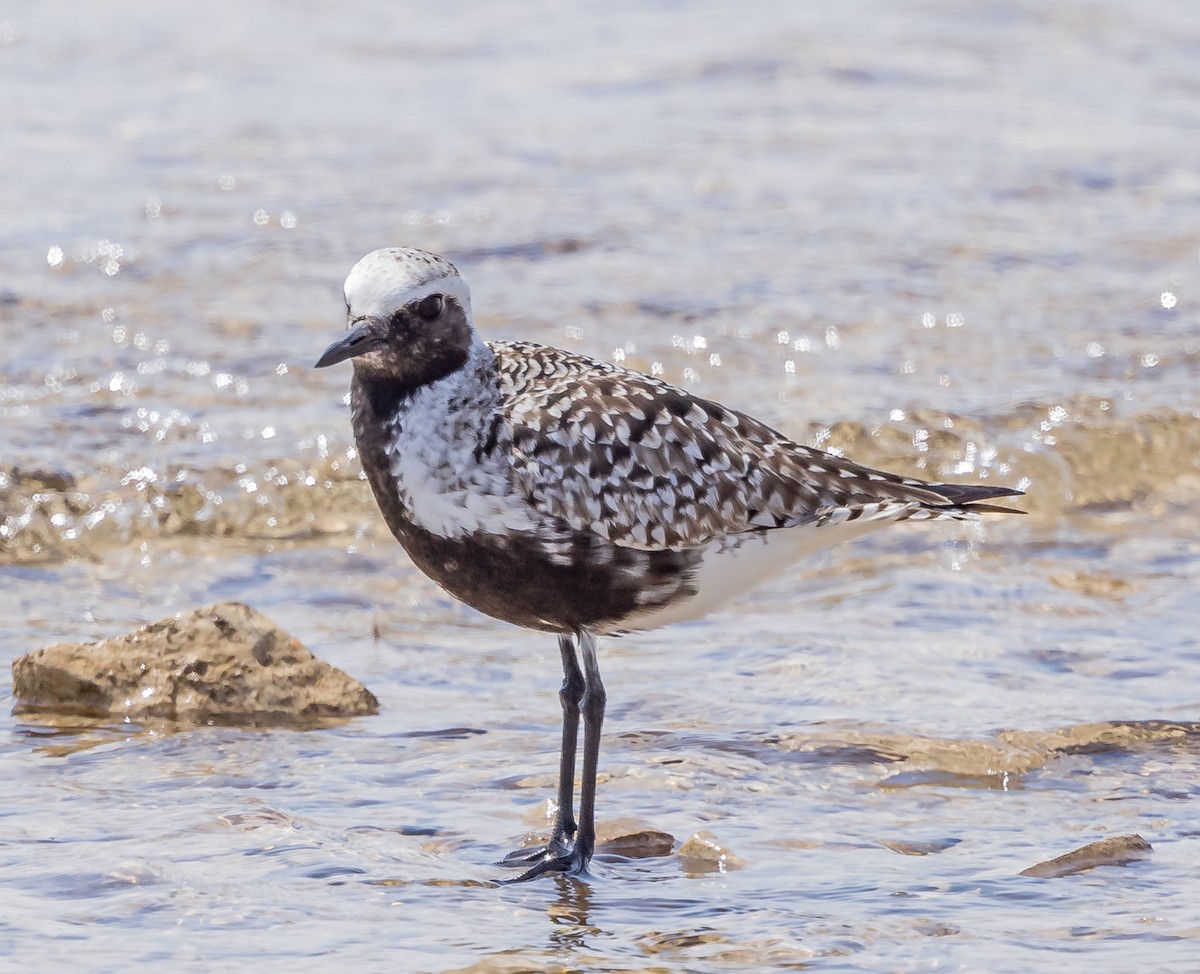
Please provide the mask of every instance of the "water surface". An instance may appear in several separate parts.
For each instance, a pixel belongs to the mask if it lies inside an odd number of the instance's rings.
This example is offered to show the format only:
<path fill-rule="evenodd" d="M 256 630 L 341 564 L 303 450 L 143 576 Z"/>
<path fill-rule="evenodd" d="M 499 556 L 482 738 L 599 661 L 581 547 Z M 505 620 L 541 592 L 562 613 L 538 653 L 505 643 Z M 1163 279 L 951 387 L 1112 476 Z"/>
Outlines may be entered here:
<path fill-rule="evenodd" d="M 35 5 L 0 14 L 0 83 L 7 94 L 0 218 L 0 641 L 5 661 L 50 642 L 91 640 L 222 598 L 246 600 L 381 697 L 381 715 L 310 733 L 2 719 L 0 955 L 40 971 L 137 967 L 450 971 L 1043 970 L 1194 970 L 1200 923 L 1196 827 L 1200 442 L 1198 272 L 1200 29 L 1187 3 L 840 5 L 611 4 L 590 11 L 553 4 L 245 6 L 223 1 L 182 10 L 149 4 Z M 363 252 L 401 243 L 446 252 L 471 284 L 479 326 L 489 337 L 537 339 L 656 373 L 759 416 L 802 440 L 909 473 L 1024 486 L 1030 514 L 967 529 L 909 525 L 821 556 L 710 620 L 606 642 L 602 662 L 611 701 L 602 756 L 600 818 L 634 817 L 683 839 L 706 828 L 745 865 L 711 872 L 676 857 L 598 860 L 592 877 L 497 888 L 494 861 L 546 822 L 558 747 L 555 642 L 503 626 L 456 605 L 413 569 L 381 526 L 356 464 L 344 402 L 347 372 L 309 367 L 342 326 L 341 279 Z M 1155 847 L 1146 860 L 1049 881 L 1017 875 L 1033 863 L 1117 833 L 1139 833 Z"/>

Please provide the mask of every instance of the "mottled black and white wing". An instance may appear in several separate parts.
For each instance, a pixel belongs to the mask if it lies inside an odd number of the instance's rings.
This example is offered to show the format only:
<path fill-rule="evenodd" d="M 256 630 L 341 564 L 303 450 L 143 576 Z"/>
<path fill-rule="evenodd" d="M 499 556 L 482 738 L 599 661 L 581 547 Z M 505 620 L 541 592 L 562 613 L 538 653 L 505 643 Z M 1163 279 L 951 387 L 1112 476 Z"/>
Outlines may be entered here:
<path fill-rule="evenodd" d="M 693 548 L 746 532 L 859 520 L 970 516 L 970 505 L 986 498 L 1020 493 L 1002 487 L 933 484 L 876 471 L 796 443 L 754 419 L 650 377 L 553 348 L 525 342 L 494 342 L 504 413 L 511 429 L 514 476 L 518 488 L 539 511 L 562 519 L 575 530 L 590 531 L 618 545 L 649 550 Z"/>

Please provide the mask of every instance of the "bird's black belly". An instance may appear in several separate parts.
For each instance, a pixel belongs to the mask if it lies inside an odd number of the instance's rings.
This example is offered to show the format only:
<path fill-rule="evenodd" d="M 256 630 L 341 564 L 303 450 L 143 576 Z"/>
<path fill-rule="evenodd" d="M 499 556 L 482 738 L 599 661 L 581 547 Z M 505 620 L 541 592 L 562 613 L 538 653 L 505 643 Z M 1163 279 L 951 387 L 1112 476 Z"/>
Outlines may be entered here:
<path fill-rule="evenodd" d="M 389 525 L 415 564 L 451 595 L 487 615 L 527 628 L 564 633 L 585 629 L 605 631 L 622 629 L 622 621 L 635 612 L 654 609 L 694 594 L 690 579 L 699 556 L 689 552 L 647 552 L 616 547 L 601 538 L 575 533 L 570 543 L 568 556 L 554 560 L 541 548 L 535 535 L 442 537 L 425 530 L 406 517 L 387 517 Z"/>

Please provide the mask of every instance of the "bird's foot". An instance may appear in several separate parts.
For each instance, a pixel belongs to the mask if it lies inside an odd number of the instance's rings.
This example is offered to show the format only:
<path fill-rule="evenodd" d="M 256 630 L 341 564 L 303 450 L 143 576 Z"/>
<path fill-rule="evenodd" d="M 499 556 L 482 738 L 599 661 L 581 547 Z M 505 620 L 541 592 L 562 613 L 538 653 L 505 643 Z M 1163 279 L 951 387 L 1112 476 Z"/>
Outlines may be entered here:
<path fill-rule="evenodd" d="M 519 883 L 531 880 L 548 873 L 561 873 L 569 875 L 578 875 L 585 872 L 590 857 L 585 857 L 573 848 L 563 852 L 556 853 L 549 849 L 540 850 L 540 856 L 530 856 L 523 862 L 513 861 L 506 857 L 502 865 L 522 865 L 528 862 L 533 863 L 519 875 L 503 882 L 508 883 Z"/>
<path fill-rule="evenodd" d="M 498 863 L 502 866 L 519 868 L 526 867 L 520 875 L 504 882 L 515 883 L 527 881 L 548 873 L 558 872 L 574 875 L 584 872 L 591 857 L 580 845 L 564 835 L 554 836 L 544 845 L 513 851 Z"/>

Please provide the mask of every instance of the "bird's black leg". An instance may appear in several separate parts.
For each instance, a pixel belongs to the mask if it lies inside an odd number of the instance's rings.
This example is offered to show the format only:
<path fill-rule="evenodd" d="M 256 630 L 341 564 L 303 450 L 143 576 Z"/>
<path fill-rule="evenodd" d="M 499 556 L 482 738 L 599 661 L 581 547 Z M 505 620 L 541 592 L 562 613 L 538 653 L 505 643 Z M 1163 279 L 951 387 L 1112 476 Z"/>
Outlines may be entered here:
<path fill-rule="evenodd" d="M 563 725 L 557 800 L 558 804 L 549 845 L 565 850 L 570 840 L 574 838 L 577 828 L 573 807 L 573 798 L 580 706 L 585 690 L 584 678 L 577 661 L 573 636 L 559 636 L 559 645 L 563 668 L 564 678 L 559 694 L 563 716 Z"/>
<path fill-rule="evenodd" d="M 583 659 L 585 690 L 581 705 L 584 732 L 583 757 L 578 828 L 573 854 L 575 864 L 572 871 L 584 870 L 592 856 L 595 845 L 595 797 L 600 739 L 606 704 L 606 694 L 600 675 L 596 653 L 596 637 L 591 633 L 582 629 L 579 634 Z"/>
<path fill-rule="evenodd" d="M 582 681 L 571 641 L 564 637 L 559 639 L 564 663 L 563 709 L 564 713 L 563 754 L 560 771 L 559 796 L 560 805 L 551 839 L 545 848 L 532 850 L 522 859 L 517 853 L 505 860 L 506 864 L 533 864 L 515 882 L 525 881 L 549 872 L 579 873 L 585 871 L 595 849 L 595 823 L 594 808 L 600 737 L 606 703 L 606 694 L 598 668 L 595 635 L 580 629 L 578 636 L 583 657 Z M 584 735 L 579 817 L 576 825 L 570 813 L 577 721 L 581 713 Z M 575 833 L 574 844 L 567 844 L 567 829 Z M 582 698 L 577 695 L 582 682 Z"/>
<path fill-rule="evenodd" d="M 558 786 L 557 808 L 550 838 L 545 846 L 515 851 L 502 860 L 504 865 L 525 866 L 533 864 L 533 868 L 521 876 L 518 881 L 538 875 L 542 872 L 568 868 L 571 860 L 572 842 L 577 829 L 573 808 L 573 792 L 581 700 L 585 691 L 585 682 L 576 657 L 573 636 L 559 636 L 559 646 L 564 676 L 559 694 L 563 717 L 562 739 Z"/>

